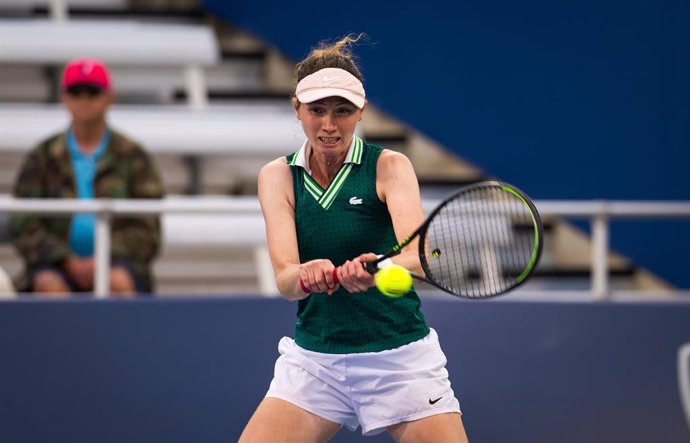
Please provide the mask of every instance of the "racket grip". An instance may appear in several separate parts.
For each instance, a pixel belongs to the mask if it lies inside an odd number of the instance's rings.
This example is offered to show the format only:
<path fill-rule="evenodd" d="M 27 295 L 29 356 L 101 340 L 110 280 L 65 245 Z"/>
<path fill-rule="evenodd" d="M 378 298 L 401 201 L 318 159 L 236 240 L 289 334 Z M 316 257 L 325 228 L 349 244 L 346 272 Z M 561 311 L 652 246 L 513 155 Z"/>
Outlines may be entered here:
<path fill-rule="evenodd" d="M 381 269 L 392 265 L 393 263 L 390 258 L 379 258 L 378 260 L 365 262 L 363 263 L 364 269 L 372 275 L 377 273 Z"/>
<path fill-rule="evenodd" d="M 299 280 L 300 287 L 303 293 L 308 294 L 312 292 L 311 289 L 306 286 L 301 278 Z M 340 283 L 338 278 L 337 273 L 338 268 L 334 268 L 332 272 L 332 274 L 333 280 L 335 285 L 338 285 Z"/>
<path fill-rule="evenodd" d="M 377 262 L 365 262 L 364 265 L 364 269 L 371 274 L 376 274 L 376 273 L 378 270 L 378 266 Z"/>

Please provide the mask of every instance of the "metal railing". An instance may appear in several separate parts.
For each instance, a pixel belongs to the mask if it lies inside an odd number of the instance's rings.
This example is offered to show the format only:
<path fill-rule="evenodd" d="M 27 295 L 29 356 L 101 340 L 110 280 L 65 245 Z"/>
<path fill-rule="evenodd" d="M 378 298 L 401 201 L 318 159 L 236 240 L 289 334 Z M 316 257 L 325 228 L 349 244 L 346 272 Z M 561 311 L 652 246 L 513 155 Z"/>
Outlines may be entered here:
<path fill-rule="evenodd" d="M 690 201 L 665 202 L 653 201 L 605 201 L 539 201 L 535 203 L 540 213 L 545 216 L 558 216 L 572 218 L 589 219 L 591 227 L 592 255 L 591 260 L 591 292 L 594 297 L 602 299 L 609 295 L 609 273 L 608 262 L 610 235 L 610 220 L 615 219 L 655 219 L 678 218 L 690 218 Z"/>
<path fill-rule="evenodd" d="M 173 214 L 237 214 L 262 216 L 257 198 L 251 197 L 232 197 L 212 199 L 194 198 L 175 198 L 159 200 L 79 200 L 49 199 L 16 199 L 6 196 L 0 198 L 0 212 L 52 215 L 76 213 L 96 213 L 96 222 L 94 246 L 95 256 L 95 279 L 94 292 L 96 297 L 102 298 L 108 295 L 108 289 L 110 261 L 110 229 L 112 217 L 118 215 Z M 615 219 L 649 219 L 690 218 L 690 201 L 665 202 L 653 201 L 536 201 L 536 205 L 543 217 L 563 217 L 589 220 L 592 228 L 591 293 L 594 297 L 602 299 L 610 295 L 609 268 L 608 264 L 610 220 Z M 269 261 L 267 269 L 258 269 L 263 280 L 272 278 Z M 424 211 L 429 211 L 439 203 L 434 200 L 424 200 Z M 272 286 L 264 280 L 262 293 Z M 263 229 L 263 223 L 258 223 L 257 228 Z"/>
<path fill-rule="evenodd" d="M 191 198 L 182 199 L 144 200 L 140 199 L 136 200 L 115 199 L 111 200 L 21 199 L 15 199 L 11 197 L 0 197 L 0 212 L 17 213 L 30 213 L 46 215 L 61 215 L 75 213 L 91 213 L 96 215 L 96 223 L 94 235 L 94 259 L 95 263 L 94 280 L 94 295 L 98 298 L 105 298 L 109 293 L 110 247 L 110 233 L 112 216 L 119 215 L 182 214 L 254 214 L 262 216 L 257 198 L 233 198 L 208 200 Z M 259 268 L 260 276 L 266 276 L 266 270 Z M 260 286 L 271 288 L 270 284 Z"/>

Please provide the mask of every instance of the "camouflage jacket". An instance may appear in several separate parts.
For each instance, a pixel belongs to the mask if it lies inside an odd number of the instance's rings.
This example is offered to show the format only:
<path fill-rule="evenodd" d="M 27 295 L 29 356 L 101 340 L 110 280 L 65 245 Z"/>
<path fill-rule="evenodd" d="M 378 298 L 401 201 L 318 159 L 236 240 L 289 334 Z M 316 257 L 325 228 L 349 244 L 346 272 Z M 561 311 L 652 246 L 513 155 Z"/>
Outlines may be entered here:
<path fill-rule="evenodd" d="M 164 194 L 163 186 L 153 161 L 139 145 L 115 131 L 111 131 L 110 141 L 98 163 L 94 181 L 94 198 L 112 198 L 131 199 L 146 198 L 155 199 L 162 198 Z M 75 179 L 67 143 L 66 131 L 43 141 L 28 154 L 16 180 L 13 195 L 18 198 L 76 198 Z M 25 261 L 26 271 L 17 282 L 17 288 L 21 291 L 28 290 L 30 272 L 38 266 L 58 264 L 70 253 L 69 236 L 71 216 L 38 216 L 34 214 L 16 214 L 11 217 L 12 241 Z M 159 216 L 133 217 L 113 217 L 111 228 L 111 261 L 127 260 L 138 277 L 152 290 L 151 262 L 158 253 L 161 242 L 161 230 Z"/>

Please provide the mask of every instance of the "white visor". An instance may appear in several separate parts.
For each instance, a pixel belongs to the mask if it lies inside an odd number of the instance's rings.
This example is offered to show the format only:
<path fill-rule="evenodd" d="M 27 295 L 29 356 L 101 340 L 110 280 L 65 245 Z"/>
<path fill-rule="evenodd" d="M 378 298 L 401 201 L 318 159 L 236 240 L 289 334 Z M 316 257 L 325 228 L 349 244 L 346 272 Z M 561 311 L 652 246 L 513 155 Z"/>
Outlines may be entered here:
<path fill-rule="evenodd" d="M 361 109 L 364 107 L 366 101 L 364 88 L 361 82 L 353 75 L 345 70 L 338 68 L 325 68 L 305 77 L 298 83 L 295 94 L 298 100 L 302 103 L 310 103 L 327 97 L 338 96 L 346 99 Z"/>

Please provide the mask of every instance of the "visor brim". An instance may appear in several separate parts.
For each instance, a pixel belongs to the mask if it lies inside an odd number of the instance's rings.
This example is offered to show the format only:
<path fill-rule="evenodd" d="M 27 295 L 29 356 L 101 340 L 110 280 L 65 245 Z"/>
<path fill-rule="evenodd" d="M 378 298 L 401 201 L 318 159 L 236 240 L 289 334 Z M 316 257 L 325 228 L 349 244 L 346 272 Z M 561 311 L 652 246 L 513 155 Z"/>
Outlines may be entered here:
<path fill-rule="evenodd" d="M 310 103 L 324 98 L 336 96 L 344 98 L 352 103 L 360 109 L 362 109 L 366 102 L 365 98 L 351 91 L 338 88 L 317 88 L 297 93 L 297 99 L 302 103 Z"/>

